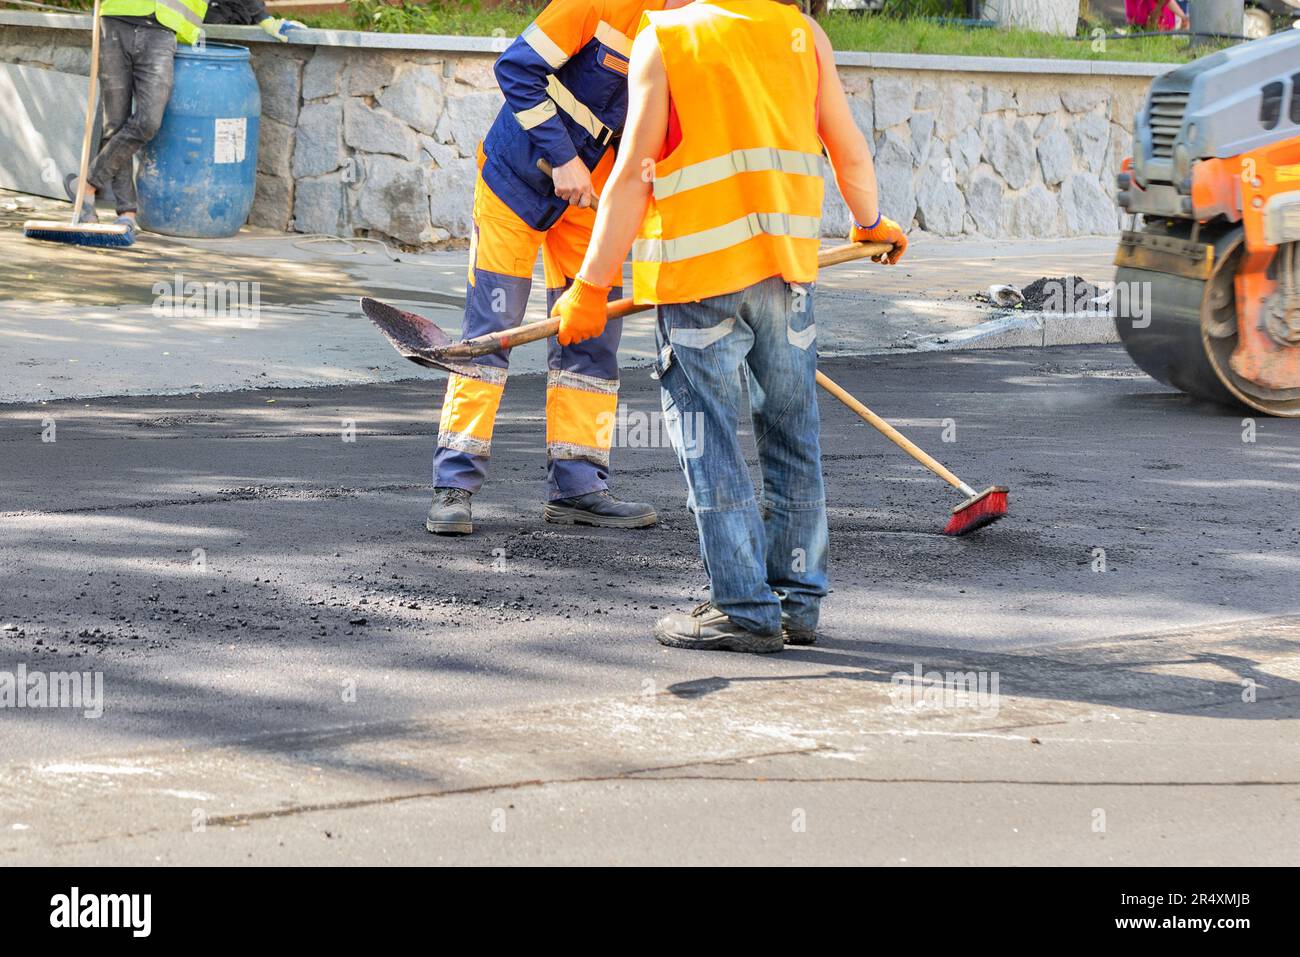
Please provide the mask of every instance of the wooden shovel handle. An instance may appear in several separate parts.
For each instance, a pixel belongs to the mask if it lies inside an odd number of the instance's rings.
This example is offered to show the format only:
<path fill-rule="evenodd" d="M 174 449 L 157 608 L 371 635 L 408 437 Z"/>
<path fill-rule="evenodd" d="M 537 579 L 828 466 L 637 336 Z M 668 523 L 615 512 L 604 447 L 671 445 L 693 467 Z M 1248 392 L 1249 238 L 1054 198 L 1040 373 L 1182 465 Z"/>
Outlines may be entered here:
<path fill-rule="evenodd" d="M 496 333 L 491 333 L 457 343 L 439 352 L 439 358 L 456 359 L 471 358 L 509 349 L 524 344 L 555 336 L 559 332 L 560 320 L 556 316 L 547 319 L 522 325 Z M 654 306 L 647 304 L 636 304 L 630 297 L 608 303 L 606 320 L 618 318 L 650 310 Z"/>
<path fill-rule="evenodd" d="M 853 411 L 918 462 L 970 498 L 976 495 L 975 491 L 939 462 L 904 436 L 895 428 L 818 369 L 815 377 L 818 385 Z M 552 318 L 464 341 L 443 351 L 441 355 L 447 358 L 472 358 L 553 336 L 559 331 L 560 319 Z M 850 243 L 824 250 L 818 257 L 819 268 L 886 254 L 894 248 L 889 243 Z M 651 305 L 637 305 L 630 297 L 610 302 L 607 308 L 607 319 L 619 318 L 649 310 Z"/>
<path fill-rule="evenodd" d="M 466 359 L 489 354 L 556 335 L 559 328 L 559 318 L 553 317 L 543 320 L 465 340 L 440 351 L 439 357 L 449 359 Z M 818 257 L 819 267 L 826 267 L 854 260 L 884 255 L 893 248 L 891 244 L 879 243 L 849 243 L 824 250 Z M 636 304 L 630 297 L 608 303 L 607 319 L 620 318 L 652 309 L 651 304 Z"/>

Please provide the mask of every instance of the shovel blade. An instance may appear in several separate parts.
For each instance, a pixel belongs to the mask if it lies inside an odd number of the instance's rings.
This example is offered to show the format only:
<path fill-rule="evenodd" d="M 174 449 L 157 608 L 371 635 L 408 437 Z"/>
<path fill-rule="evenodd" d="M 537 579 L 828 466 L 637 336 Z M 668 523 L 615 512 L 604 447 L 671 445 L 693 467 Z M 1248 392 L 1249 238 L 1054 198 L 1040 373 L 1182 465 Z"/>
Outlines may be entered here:
<path fill-rule="evenodd" d="M 471 363 L 442 359 L 440 352 L 452 344 L 452 340 L 434 322 L 420 315 L 404 311 L 374 299 L 363 297 L 360 301 L 363 312 L 375 325 L 399 354 L 411 361 L 422 366 L 454 373 L 471 378 L 479 378 L 480 374 L 476 366 Z"/>

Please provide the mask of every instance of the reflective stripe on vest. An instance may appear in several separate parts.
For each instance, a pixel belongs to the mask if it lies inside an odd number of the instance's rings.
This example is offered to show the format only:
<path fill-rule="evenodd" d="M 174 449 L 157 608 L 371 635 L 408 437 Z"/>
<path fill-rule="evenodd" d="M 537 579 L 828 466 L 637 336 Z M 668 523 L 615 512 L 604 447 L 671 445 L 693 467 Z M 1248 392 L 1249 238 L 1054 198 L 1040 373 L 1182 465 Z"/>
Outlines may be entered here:
<path fill-rule="evenodd" d="M 197 27 L 201 27 L 204 21 L 204 14 L 189 7 L 181 0 L 157 0 L 157 5 L 176 13 L 189 23 Z"/>
<path fill-rule="evenodd" d="M 192 44 L 199 38 L 207 8 L 206 0 L 106 0 L 101 7 L 101 16 L 147 16 L 152 14 L 161 25 L 171 30 L 185 43 Z"/>
<path fill-rule="evenodd" d="M 654 181 L 654 197 L 660 201 L 681 192 L 714 183 L 744 172 L 773 171 L 819 177 L 823 176 L 822 155 L 764 147 L 739 150 L 685 167 Z"/>
<path fill-rule="evenodd" d="M 816 240 L 820 233 L 820 217 L 801 216 L 782 213 L 750 213 L 744 217 L 718 227 L 671 239 L 640 239 L 635 242 L 633 250 L 635 260 L 650 263 L 678 262 L 721 251 L 763 235 Z"/>

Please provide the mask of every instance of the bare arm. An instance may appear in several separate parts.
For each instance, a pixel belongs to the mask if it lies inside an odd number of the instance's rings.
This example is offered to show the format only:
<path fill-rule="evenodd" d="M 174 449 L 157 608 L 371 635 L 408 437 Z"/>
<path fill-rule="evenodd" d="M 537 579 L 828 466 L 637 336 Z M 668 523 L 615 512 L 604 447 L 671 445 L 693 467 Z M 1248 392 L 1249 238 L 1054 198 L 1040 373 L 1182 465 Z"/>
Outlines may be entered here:
<path fill-rule="evenodd" d="M 634 41 L 629 67 L 629 112 L 617 160 L 601 197 L 592 238 L 579 274 L 584 280 L 599 285 L 610 285 L 617 279 L 648 207 L 653 181 L 653 165 L 661 155 L 667 133 L 669 110 L 668 80 L 653 28 L 649 26 Z"/>
<path fill-rule="evenodd" d="M 819 136 L 827 151 L 840 190 L 856 222 L 868 226 L 875 223 L 880 213 L 874 164 L 868 143 L 854 121 L 846 95 L 834 65 L 834 52 L 828 37 L 819 24 L 809 18 L 821 67 L 819 98 Z"/>

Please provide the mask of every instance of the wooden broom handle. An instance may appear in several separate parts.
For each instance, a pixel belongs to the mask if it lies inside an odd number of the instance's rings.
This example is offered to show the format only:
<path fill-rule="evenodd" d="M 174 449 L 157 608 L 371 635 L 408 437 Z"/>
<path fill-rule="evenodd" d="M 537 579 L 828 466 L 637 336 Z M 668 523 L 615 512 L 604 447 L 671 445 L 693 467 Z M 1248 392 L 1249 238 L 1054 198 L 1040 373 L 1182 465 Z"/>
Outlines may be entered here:
<path fill-rule="evenodd" d="M 816 380 L 819 386 L 839 400 L 920 463 L 969 497 L 974 497 L 977 493 L 944 466 L 905 437 L 892 426 L 823 373 L 820 369 L 816 371 Z"/>
<path fill-rule="evenodd" d="M 817 384 L 853 411 L 922 465 L 970 498 L 978 494 L 943 465 L 904 436 L 900 432 L 845 390 L 821 371 L 816 370 Z M 557 317 L 467 340 L 446 349 L 441 355 L 448 358 L 471 358 L 554 336 L 558 331 L 560 322 Z M 819 268 L 889 253 L 892 244 L 876 243 L 849 243 L 826 250 L 818 256 Z M 610 302 L 607 308 L 607 319 L 619 318 L 648 310 L 653 307 L 647 304 L 637 305 L 630 297 Z"/>
<path fill-rule="evenodd" d="M 99 65 L 100 25 L 100 0 L 95 0 L 93 10 L 91 56 L 87 101 L 83 138 L 80 160 L 80 169 L 72 219 L 72 225 L 78 224 L 85 198 L 92 130 L 97 103 L 97 76 Z"/>
<path fill-rule="evenodd" d="M 489 354 L 557 335 L 560 319 L 552 317 L 545 320 L 529 323 L 499 332 L 490 333 L 454 344 L 439 352 L 439 357 L 449 359 L 467 359 Z M 819 254 L 818 261 L 819 268 L 835 265 L 854 260 L 882 255 L 892 250 L 892 245 L 883 243 L 849 243 L 828 249 Z M 651 304 L 636 304 L 630 297 L 609 302 L 607 309 L 607 319 L 620 318 L 652 309 Z"/>

